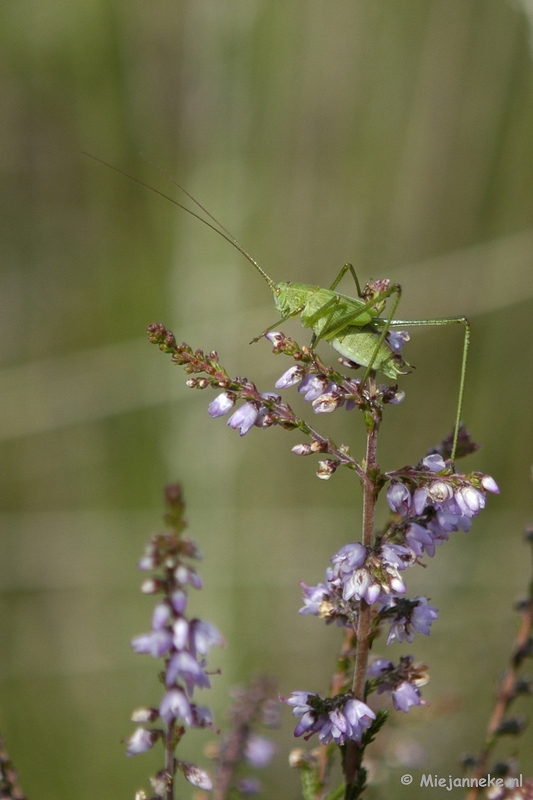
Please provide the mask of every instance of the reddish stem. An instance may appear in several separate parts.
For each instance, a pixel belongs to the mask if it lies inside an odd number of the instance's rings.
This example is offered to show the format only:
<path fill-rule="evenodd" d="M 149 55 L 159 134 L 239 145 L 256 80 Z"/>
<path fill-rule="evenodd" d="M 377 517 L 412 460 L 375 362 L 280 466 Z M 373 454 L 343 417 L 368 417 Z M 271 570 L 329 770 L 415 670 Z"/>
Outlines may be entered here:
<path fill-rule="evenodd" d="M 377 461 L 377 440 L 378 426 L 374 419 L 373 424 L 367 425 L 367 443 L 363 482 L 363 520 L 362 543 L 365 547 L 369 547 L 373 544 L 376 497 L 376 488 L 374 480 L 371 476 L 376 474 L 378 466 Z M 364 701 L 364 692 L 370 645 L 369 636 L 371 628 L 371 607 L 365 600 L 361 599 L 360 608 L 356 631 L 356 654 L 354 675 L 352 690 L 355 698 Z M 344 767 L 345 777 L 347 784 L 353 783 L 361 766 L 363 750 L 357 742 L 351 741 L 347 743 Z"/>

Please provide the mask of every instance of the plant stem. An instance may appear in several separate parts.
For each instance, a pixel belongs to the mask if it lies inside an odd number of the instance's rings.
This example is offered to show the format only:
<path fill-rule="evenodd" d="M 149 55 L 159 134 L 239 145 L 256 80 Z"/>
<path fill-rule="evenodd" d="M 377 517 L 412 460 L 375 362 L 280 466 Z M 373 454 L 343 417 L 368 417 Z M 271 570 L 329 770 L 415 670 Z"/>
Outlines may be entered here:
<path fill-rule="evenodd" d="M 174 781 L 175 771 L 174 748 L 174 729 L 175 723 L 173 719 L 168 726 L 168 730 L 165 740 L 165 770 L 167 778 L 167 783 L 165 793 L 165 800 L 174 800 Z"/>
<path fill-rule="evenodd" d="M 376 497 L 376 488 L 373 476 L 377 471 L 377 442 L 378 424 L 374 419 L 371 423 L 367 423 L 367 439 L 366 456 L 363 483 L 363 520 L 362 543 L 365 547 L 369 547 L 373 544 Z M 356 654 L 354 675 L 352 690 L 355 698 L 365 701 L 364 693 L 367 667 L 370 647 L 369 636 L 371 625 L 371 606 L 361 598 L 359 614 L 356 631 Z M 351 741 L 347 744 L 344 768 L 346 784 L 353 783 L 361 764 L 363 753 L 361 746 L 356 742 Z"/>

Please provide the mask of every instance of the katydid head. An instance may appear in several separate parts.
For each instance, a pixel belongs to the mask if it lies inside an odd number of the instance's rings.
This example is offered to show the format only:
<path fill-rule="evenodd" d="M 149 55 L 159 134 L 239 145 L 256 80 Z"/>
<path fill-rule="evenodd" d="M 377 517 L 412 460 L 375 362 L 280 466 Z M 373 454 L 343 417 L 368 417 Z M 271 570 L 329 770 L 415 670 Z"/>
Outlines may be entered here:
<path fill-rule="evenodd" d="M 294 308 L 291 299 L 289 289 L 291 284 L 287 282 L 280 282 L 271 286 L 273 293 L 275 306 L 282 319 L 289 317 L 294 312 Z"/>

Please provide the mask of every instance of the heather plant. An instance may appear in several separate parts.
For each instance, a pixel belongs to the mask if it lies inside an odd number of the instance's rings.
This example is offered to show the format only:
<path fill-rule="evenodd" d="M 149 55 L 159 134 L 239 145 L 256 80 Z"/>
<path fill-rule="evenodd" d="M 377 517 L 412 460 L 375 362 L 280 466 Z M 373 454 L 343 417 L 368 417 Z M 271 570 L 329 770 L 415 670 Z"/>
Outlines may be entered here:
<path fill-rule="evenodd" d="M 187 386 L 198 389 L 213 388 L 219 392 L 207 409 L 214 419 L 229 415 L 227 424 L 244 436 L 254 429 L 264 430 L 274 426 L 301 433 L 305 439 L 291 448 L 297 456 L 319 456 L 317 478 L 328 481 L 338 469 L 351 469 L 363 489 L 363 508 L 360 540 L 346 543 L 331 559 L 323 582 L 311 587 L 302 581 L 303 605 L 299 613 L 316 616 L 326 624 L 336 623 L 344 633 L 337 667 L 327 697 L 299 688 L 280 700 L 288 704 L 297 720 L 294 736 L 309 740 L 316 735 L 320 747 L 312 751 L 294 751 L 290 764 L 300 770 L 304 800 L 343 798 L 355 800 L 363 795 L 367 784 L 367 771 L 363 762 L 365 751 L 386 721 L 389 712 L 372 708 L 372 695 L 389 695 L 394 709 L 405 713 L 413 706 L 425 705 L 422 690 L 428 679 L 428 669 L 408 653 L 395 662 L 387 658 L 370 656 L 373 643 L 380 632 L 386 633 L 386 642 L 412 643 L 416 634 L 428 635 L 439 613 L 426 597 L 407 598 L 406 570 L 421 563 L 425 555 L 431 558 L 453 532 L 469 530 L 473 519 L 485 506 L 487 494 L 500 491 L 492 476 L 479 472 L 461 473 L 454 462 L 477 449 L 464 427 L 458 427 L 438 447 L 434 447 L 415 464 L 382 474 L 377 457 L 378 435 L 386 406 L 399 404 L 405 397 L 396 384 L 379 383 L 375 370 L 356 378 L 357 364 L 344 356 L 339 359 L 343 371 L 325 364 L 313 348 L 300 345 L 280 332 L 266 332 L 275 354 L 288 356 L 293 362 L 275 383 L 275 391 L 260 392 L 254 382 L 242 377 L 231 378 L 215 351 L 207 353 L 176 342 L 172 333 L 159 323 L 149 326 L 149 338 L 189 374 Z M 278 392 L 296 387 L 317 417 L 342 409 L 361 413 L 366 432 L 366 453 L 358 459 L 344 442 L 339 444 L 297 414 Z M 409 337 L 404 331 L 387 330 L 386 342 L 396 363 L 406 364 L 400 354 Z M 391 516 L 381 529 L 375 529 L 375 514 L 378 495 L 385 489 Z M 339 751 L 344 782 L 333 790 L 328 785 L 335 754 Z M 371 283 L 364 289 L 368 298 L 374 289 Z"/>

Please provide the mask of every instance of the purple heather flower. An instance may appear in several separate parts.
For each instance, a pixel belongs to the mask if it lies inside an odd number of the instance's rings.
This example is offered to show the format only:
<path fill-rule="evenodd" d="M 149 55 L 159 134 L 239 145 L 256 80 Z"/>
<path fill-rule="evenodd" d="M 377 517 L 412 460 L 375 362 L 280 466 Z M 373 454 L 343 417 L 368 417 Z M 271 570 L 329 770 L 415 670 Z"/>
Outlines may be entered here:
<path fill-rule="evenodd" d="M 353 597 L 357 600 L 363 599 L 370 605 L 376 602 L 382 590 L 382 586 L 374 580 L 367 569 L 356 569 L 344 584 L 343 593 L 343 598 L 348 601 Z"/>
<path fill-rule="evenodd" d="M 323 744 L 327 744 L 333 740 L 340 745 L 349 740 L 360 741 L 360 740 L 365 729 L 369 728 L 376 717 L 375 713 L 364 703 L 354 698 L 348 701 L 343 709 L 335 709 L 329 713 L 329 725 L 326 724 L 319 733 L 319 738 Z"/>
<path fill-rule="evenodd" d="M 159 630 L 164 629 L 170 620 L 171 612 L 170 607 L 166 603 L 162 602 L 157 605 L 154 610 L 152 620 L 152 626 L 153 630 Z"/>
<path fill-rule="evenodd" d="M 199 654 L 203 656 L 207 654 L 210 647 L 214 645 L 225 646 L 224 640 L 216 627 L 210 623 L 199 619 L 194 619 L 190 625 L 190 632 L 191 650 L 194 655 Z"/>
<path fill-rule="evenodd" d="M 127 746 L 126 755 L 131 756 L 146 752 L 152 748 L 158 737 L 158 735 L 156 731 L 138 727 L 126 742 Z"/>
<path fill-rule="evenodd" d="M 411 615 L 411 625 L 416 631 L 425 635 L 430 635 L 430 627 L 433 621 L 438 618 L 438 609 L 430 605 L 428 599 L 424 597 L 417 596 L 413 599 L 418 601 L 418 603 Z"/>
<path fill-rule="evenodd" d="M 328 711 L 317 711 L 309 701 L 309 699 L 315 697 L 319 703 L 320 697 L 307 692 L 295 692 L 288 698 L 279 698 L 288 704 L 294 706 L 293 715 L 301 718 L 294 732 L 296 738 L 304 733 L 307 740 L 313 733 L 318 732 L 319 738 L 323 744 L 327 744 L 333 740 L 338 744 L 343 744 L 349 740 L 360 741 L 364 729 L 368 728 L 376 717 L 374 713 L 367 705 L 360 701 L 352 698 L 346 702 L 343 708 L 335 707 Z"/>
<path fill-rule="evenodd" d="M 308 711 L 312 710 L 312 708 L 308 703 L 309 698 L 316 696 L 313 693 L 299 690 L 291 693 L 291 695 L 287 698 L 280 696 L 280 700 L 287 703 L 289 705 L 294 706 L 293 713 L 294 716 L 300 716 Z"/>
<path fill-rule="evenodd" d="M 399 605 L 397 614 L 393 619 L 387 641 L 388 646 L 394 642 L 400 642 L 404 641 L 412 642 L 416 632 L 426 635 L 430 635 L 430 627 L 433 621 L 438 618 L 438 609 L 430 605 L 427 598 L 416 596 L 411 603 L 416 603 L 416 605 L 410 607 L 410 611 L 402 613 L 401 604 Z M 394 608 L 397 604 L 396 599 L 392 598 L 384 603 L 383 609 Z"/>
<path fill-rule="evenodd" d="M 421 487 L 414 492 L 413 499 L 413 507 L 415 514 L 420 515 L 423 513 L 427 503 L 428 490 L 427 487 Z"/>
<path fill-rule="evenodd" d="M 318 697 L 312 693 L 304 691 L 295 691 L 287 698 L 280 696 L 280 700 L 294 707 L 292 712 L 294 716 L 301 718 L 294 732 L 294 736 L 297 737 L 305 733 L 307 739 L 315 732 L 320 729 L 321 725 L 327 720 L 326 714 L 320 714 L 308 703 L 310 697 Z"/>
<path fill-rule="evenodd" d="M 324 393 L 327 383 L 326 379 L 320 376 L 309 373 L 304 379 L 300 385 L 298 391 L 304 395 L 304 399 L 308 402 L 312 402 Z"/>
<path fill-rule="evenodd" d="M 393 482 L 389 487 L 387 491 L 387 500 L 392 511 L 399 513 L 404 517 L 410 509 L 411 499 L 410 492 L 404 484 L 399 482 Z"/>
<path fill-rule="evenodd" d="M 348 543 L 341 548 L 330 560 L 334 565 L 334 572 L 341 578 L 343 582 L 348 578 L 353 571 L 363 565 L 367 556 L 367 550 L 361 543 Z"/>
<path fill-rule="evenodd" d="M 299 382 L 303 376 L 303 368 L 299 365 L 294 365 L 285 371 L 281 377 L 276 381 L 275 386 L 276 388 L 281 389 L 287 388 Z"/>
<path fill-rule="evenodd" d="M 407 331 L 403 331 L 389 330 L 387 334 L 387 339 L 389 344 L 394 352 L 401 354 L 403 348 L 406 342 L 410 341 L 410 336 Z"/>
<path fill-rule="evenodd" d="M 172 645 L 172 634 L 166 629 L 152 631 L 150 634 L 145 634 L 135 637 L 131 642 L 131 646 L 134 652 L 138 654 L 148 654 L 155 658 L 159 658 L 169 651 Z"/>
<path fill-rule="evenodd" d="M 303 615 L 319 615 L 320 611 L 320 607 L 323 602 L 329 595 L 328 589 L 326 585 L 321 583 L 315 586 L 307 586 L 304 581 L 299 581 L 303 594 L 304 606 L 297 612 Z"/>
<path fill-rule="evenodd" d="M 368 667 L 367 672 L 368 677 L 380 677 L 381 673 L 394 667 L 393 662 L 385 658 L 380 658 L 375 661 Z"/>
<path fill-rule="evenodd" d="M 412 523 L 405 531 L 405 538 L 406 544 L 411 550 L 416 557 L 421 557 L 425 551 L 432 558 L 435 553 L 435 542 L 429 531 L 422 526 L 416 523 Z"/>
<path fill-rule="evenodd" d="M 329 413 L 334 411 L 338 407 L 343 404 L 344 401 L 338 392 L 338 386 L 330 381 L 326 387 L 323 393 L 313 400 L 312 403 L 314 413 Z"/>
<path fill-rule="evenodd" d="M 214 418 L 226 415 L 233 407 L 235 403 L 235 397 L 232 393 L 224 392 L 218 395 L 208 406 L 208 413 Z"/>
<path fill-rule="evenodd" d="M 432 454 L 422 459 L 422 464 L 428 469 L 433 472 L 439 472 L 445 469 L 446 465 L 442 457 L 438 454 Z"/>
<path fill-rule="evenodd" d="M 380 549 L 381 557 L 384 563 L 398 570 L 404 570 L 413 563 L 412 556 L 410 549 L 404 545 L 390 544 L 384 544 Z"/>
<path fill-rule="evenodd" d="M 483 493 L 471 486 L 464 486 L 455 493 L 454 497 L 458 507 L 462 515 L 467 517 L 471 517 L 477 514 L 485 505 L 485 497 Z"/>
<path fill-rule="evenodd" d="M 191 726 L 193 722 L 193 718 L 191 705 L 184 691 L 180 688 L 174 687 L 167 692 L 163 698 L 159 710 L 161 716 L 168 725 L 174 719 L 179 718 L 183 720 L 187 725 Z"/>
<path fill-rule="evenodd" d="M 181 563 L 174 571 L 174 576 L 177 582 L 182 585 L 188 584 L 199 590 L 202 588 L 202 581 L 196 570 Z"/>
<path fill-rule="evenodd" d="M 240 406 L 228 420 L 227 425 L 235 429 L 238 429 L 241 436 L 244 436 L 254 425 L 259 414 L 259 411 L 256 406 L 250 403 L 245 403 L 244 405 Z"/>
<path fill-rule="evenodd" d="M 193 718 L 193 726 L 197 728 L 213 727 L 213 718 L 211 710 L 207 707 L 202 707 L 194 705 L 192 706 Z"/>
<path fill-rule="evenodd" d="M 178 679 L 183 680 L 186 684 L 189 695 L 191 696 L 195 685 L 200 688 L 210 688 L 210 681 L 202 666 L 196 660 L 191 653 L 185 650 L 176 653 L 172 656 L 168 664 L 166 678 L 166 682 L 167 686 L 171 686 Z"/>
<path fill-rule="evenodd" d="M 406 681 L 404 681 L 391 691 L 394 708 L 407 713 L 411 706 L 423 705 L 427 705 L 427 703 L 421 699 L 420 692 L 413 684 Z"/>
<path fill-rule="evenodd" d="M 184 617 L 180 617 L 174 622 L 173 629 L 173 644 L 176 650 L 180 651 L 186 649 L 189 639 L 190 622 Z"/>
<path fill-rule="evenodd" d="M 184 591 L 180 589 L 173 592 L 170 598 L 174 611 L 178 614 L 182 614 L 185 610 L 187 603 L 187 595 Z"/>
<path fill-rule="evenodd" d="M 244 755 L 247 761 L 252 767 L 259 768 L 263 768 L 267 766 L 271 760 L 276 750 L 274 743 L 270 739 L 257 735 L 253 734 L 248 737 Z"/>
<path fill-rule="evenodd" d="M 428 528 L 434 533 L 434 537 L 437 544 L 439 530 L 445 533 L 453 532 L 459 530 L 466 532 L 470 529 L 472 523 L 470 518 L 462 515 L 438 508 L 436 517 L 428 523 Z M 449 537 L 445 536 L 442 538 L 446 539 Z"/>

